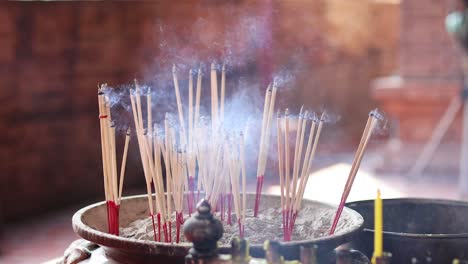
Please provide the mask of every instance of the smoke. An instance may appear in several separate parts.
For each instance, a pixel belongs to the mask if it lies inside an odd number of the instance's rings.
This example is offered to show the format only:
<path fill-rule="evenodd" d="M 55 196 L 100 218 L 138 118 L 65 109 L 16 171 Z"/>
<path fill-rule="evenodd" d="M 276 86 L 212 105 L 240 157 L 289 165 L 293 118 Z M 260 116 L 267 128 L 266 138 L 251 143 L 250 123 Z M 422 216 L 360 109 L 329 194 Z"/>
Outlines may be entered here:
<path fill-rule="evenodd" d="M 209 15 L 196 18 L 190 26 L 183 28 L 173 26 L 159 21 L 153 29 L 153 33 L 158 37 L 154 47 L 157 51 L 157 55 L 150 59 L 148 65 L 144 66 L 143 76 L 140 81 L 142 107 L 145 116 L 147 105 L 146 95 L 151 95 L 151 111 L 157 134 L 164 136 L 164 121 L 167 115 L 173 127 L 180 129 L 171 66 L 176 65 L 184 116 L 188 117 L 188 80 L 192 76 L 194 84 L 194 101 L 197 74 L 200 70 L 202 74 L 202 85 L 200 111 L 200 123 L 209 123 L 211 118 L 210 99 L 210 67 L 213 62 L 218 72 L 218 89 L 220 85 L 220 74 L 223 64 L 226 68 L 226 91 L 224 120 L 221 125 L 223 133 L 237 134 L 242 133 L 245 137 L 247 156 L 258 157 L 259 144 L 265 88 L 259 77 L 259 63 L 270 63 L 267 75 L 271 77 L 268 81 L 279 89 L 275 108 L 283 111 L 287 107 L 297 115 L 299 106 L 289 105 L 298 81 L 298 76 L 310 76 L 310 67 L 306 67 L 304 60 L 304 51 L 300 49 L 291 51 L 291 56 L 279 66 L 274 66 L 274 61 L 264 62 L 261 54 L 266 50 L 273 50 L 272 44 L 271 17 L 266 13 L 250 10 L 231 10 L 227 9 L 215 15 L 231 16 L 227 25 L 220 25 L 213 22 Z M 118 130 L 124 131 L 129 127 L 134 127 L 130 99 L 130 94 L 135 87 L 134 83 L 103 90 L 112 109 L 112 118 Z M 324 128 L 335 125 L 342 117 L 338 114 L 328 110 L 326 106 L 311 108 L 306 105 L 309 114 L 306 118 L 316 123 L 323 113 Z M 274 117 L 271 127 L 271 144 L 269 150 L 270 159 L 275 160 L 277 155 L 275 143 L 276 129 L 276 117 Z M 374 133 L 385 133 L 387 125 L 381 125 Z M 318 102 L 322 96 L 318 95 L 310 101 Z M 145 128 L 149 122 L 144 119 Z M 310 82 L 310 88 L 314 88 L 314 84 Z M 330 136 L 326 132 L 321 137 Z M 297 116 L 290 121 L 295 122 Z M 192 75 L 188 74 L 192 69 Z"/>
<path fill-rule="evenodd" d="M 269 26 L 270 14 L 263 12 L 262 5 L 255 7 L 244 7 L 240 9 L 236 5 L 231 8 L 227 5 L 214 14 L 206 13 L 194 18 L 193 23 L 185 26 L 168 24 L 161 20 L 157 21 L 148 32 L 155 36 L 157 54 L 145 68 L 144 80 L 166 80 L 171 78 L 167 70 L 175 63 L 180 71 L 186 72 L 190 69 L 196 69 L 201 65 L 209 65 L 214 61 L 218 67 L 225 64 L 232 68 L 245 67 L 258 59 L 258 54 L 263 50 L 270 47 L 271 37 L 272 32 Z M 220 22 L 219 16 L 225 17 Z"/>

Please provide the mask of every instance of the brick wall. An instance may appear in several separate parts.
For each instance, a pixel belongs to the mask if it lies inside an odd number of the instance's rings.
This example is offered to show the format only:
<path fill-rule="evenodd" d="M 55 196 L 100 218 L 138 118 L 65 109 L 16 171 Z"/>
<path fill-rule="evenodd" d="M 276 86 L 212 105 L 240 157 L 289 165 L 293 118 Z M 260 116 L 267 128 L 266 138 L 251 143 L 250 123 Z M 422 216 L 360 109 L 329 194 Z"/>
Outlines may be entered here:
<path fill-rule="evenodd" d="M 401 41 L 401 50 L 400 73 L 405 78 L 459 79 L 459 62 L 454 47 L 456 45 L 451 37 L 446 32 L 444 23 L 446 15 L 450 12 L 453 7 L 453 1 L 445 1 L 427 0 L 423 1 L 413 0 L 402 1 L 402 22 Z"/>
<path fill-rule="evenodd" d="M 144 15 L 145 6 L 126 3 L 107 5 L 100 3 L 63 3 L 1 3 L 0 8 L 0 96 L 0 126 L 4 135 L 0 140 L 3 173 L 1 177 L 3 214 L 7 219 L 63 205 L 67 203 L 98 195 L 102 189 L 100 172 L 98 123 L 96 119 L 96 85 L 104 81 L 114 84 L 128 81 L 139 69 L 138 61 L 132 61 L 132 57 L 138 55 L 136 48 L 142 35 L 140 27 L 130 27 L 142 18 L 138 16 L 122 17 L 128 10 Z M 130 170 L 140 171 L 135 161 L 130 163 Z M 130 183 L 138 181 L 133 177 L 128 177 Z M 120 34 L 131 31 L 133 35 Z"/>

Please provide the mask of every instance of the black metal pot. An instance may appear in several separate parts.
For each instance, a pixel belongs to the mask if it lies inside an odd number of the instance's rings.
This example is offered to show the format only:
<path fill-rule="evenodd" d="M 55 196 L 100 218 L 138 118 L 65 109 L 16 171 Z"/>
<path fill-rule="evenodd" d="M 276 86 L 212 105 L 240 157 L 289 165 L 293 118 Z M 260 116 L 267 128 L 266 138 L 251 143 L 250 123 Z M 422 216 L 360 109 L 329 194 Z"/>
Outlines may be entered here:
<path fill-rule="evenodd" d="M 405 198 L 407 199 L 383 199 L 383 231 L 384 229 L 383 240 L 384 251 L 393 253 L 392 263 L 410 263 L 415 257 L 419 263 L 452 263 L 453 258 L 468 259 L 468 203 L 464 202 L 445 200 L 423 199 Z M 364 228 L 358 238 L 351 243 L 352 248 L 362 251 L 370 258 L 373 250 L 374 222 L 374 200 L 347 203 L 348 207 L 360 213 L 364 219 Z"/>

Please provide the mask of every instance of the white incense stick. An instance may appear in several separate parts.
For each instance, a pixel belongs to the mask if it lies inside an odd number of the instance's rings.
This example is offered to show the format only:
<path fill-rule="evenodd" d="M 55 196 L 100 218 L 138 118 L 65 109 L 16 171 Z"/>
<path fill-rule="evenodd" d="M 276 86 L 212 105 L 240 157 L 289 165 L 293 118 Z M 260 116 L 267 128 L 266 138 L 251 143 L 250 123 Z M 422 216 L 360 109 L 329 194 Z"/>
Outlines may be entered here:
<path fill-rule="evenodd" d="M 285 201 L 286 209 L 289 210 L 290 206 L 290 163 L 289 150 L 290 152 L 289 143 L 289 111 L 287 108 L 285 112 L 285 118 L 284 116 L 285 122 L 284 142 L 285 150 L 285 185 L 286 183 Z"/>
<path fill-rule="evenodd" d="M 148 134 L 149 136 L 153 136 L 152 113 L 152 97 L 150 92 L 148 89 L 147 96 L 147 122 Z M 151 154 L 153 151 L 153 145 L 151 144 L 149 145 Z M 149 159 L 151 161 L 153 160 L 153 156 L 150 156 Z"/>
<path fill-rule="evenodd" d="M 307 163 L 304 175 L 303 177 L 305 177 L 304 181 L 301 185 L 300 196 L 296 204 L 296 211 L 300 209 L 302 202 L 306 186 L 311 173 L 311 169 L 312 161 L 314 160 L 316 151 L 323 126 L 324 123 L 325 111 L 320 118 L 319 122 L 318 123 L 317 130 L 315 135 L 314 142 L 312 147 L 311 152 L 307 160 Z"/>
<path fill-rule="evenodd" d="M 211 66 L 211 109 L 212 127 L 213 131 L 217 128 L 218 122 L 218 95 L 217 74 L 216 69 L 214 63 L 212 63 Z"/>
<path fill-rule="evenodd" d="M 245 225 L 246 209 L 246 195 L 247 197 L 246 188 L 246 176 L 247 172 L 246 171 L 245 150 L 245 147 L 244 136 L 242 132 L 240 135 L 240 160 L 242 169 L 242 219 L 242 224 Z M 241 217 L 241 216 L 237 216 L 240 217 Z"/>
<path fill-rule="evenodd" d="M 182 132 L 181 140 L 182 138 L 183 140 L 182 144 L 183 143 L 185 142 L 185 136 L 186 138 L 185 129 L 185 125 L 184 116 L 181 99 L 179 85 L 177 76 L 176 67 L 174 64 L 172 70 L 174 86 L 176 98 L 178 113 L 179 118 L 179 122 Z"/>
<path fill-rule="evenodd" d="M 283 137 L 281 128 L 281 124 L 282 120 L 278 111 L 277 118 L 277 137 L 278 157 L 278 164 L 280 183 L 280 192 L 281 196 L 280 200 L 281 206 L 283 213 L 285 209 L 284 204 L 285 203 L 284 198 L 285 194 L 284 193 L 284 171 L 283 164 L 284 160 L 283 155 L 283 146 L 282 141 L 283 143 Z"/>
<path fill-rule="evenodd" d="M 294 148 L 293 170 L 293 177 L 291 199 L 291 204 L 294 204 L 296 197 L 298 174 L 299 167 L 299 163 L 301 159 L 300 155 L 302 143 L 303 137 L 302 129 L 303 125 L 303 107 L 301 107 L 301 108 L 298 119 L 297 118 L 296 131 L 296 138 Z M 302 139 L 301 137 L 302 134 Z"/>
<path fill-rule="evenodd" d="M 191 68 L 189 71 L 189 92 L 188 99 L 189 97 L 188 108 L 188 118 L 189 122 L 188 137 L 189 151 L 192 151 L 193 145 L 193 117 L 194 119 L 193 112 L 193 76 Z M 190 175 L 193 176 L 195 175 Z"/>
<path fill-rule="evenodd" d="M 266 130 L 268 119 L 268 112 L 270 108 L 269 107 L 271 96 L 271 87 L 269 86 L 266 91 L 265 96 L 264 107 L 262 120 L 262 124 L 260 138 L 260 142 L 258 159 L 257 170 L 257 177 L 261 176 L 262 174 L 261 172 L 262 168 L 263 156 L 262 156 L 264 151 L 263 150 L 265 146 L 264 142 L 266 135 Z"/>
<path fill-rule="evenodd" d="M 130 140 L 130 128 L 128 128 L 126 134 L 124 148 L 121 166 L 120 171 L 120 176 L 119 193 L 118 197 L 119 197 L 118 203 L 119 205 L 122 197 L 123 186 L 125 174 L 126 163 L 128 152 L 128 148 Z"/>
<path fill-rule="evenodd" d="M 198 126 L 199 122 L 200 110 L 200 103 L 201 93 L 202 77 L 202 73 L 201 68 L 198 69 L 197 80 L 196 94 L 195 109 L 195 117 L 194 122 L 195 126 Z"/>
<path fill-rule="evenodd" d="M 224 106 L 225 96 L 225 92 L 226 86 L 225 88 L 226 78 L 226 71 L 224 63 L 222 67 L 221 84 L 221 94 L 220 111 L 220 122 L 222 123 L 224 120 Z"/>

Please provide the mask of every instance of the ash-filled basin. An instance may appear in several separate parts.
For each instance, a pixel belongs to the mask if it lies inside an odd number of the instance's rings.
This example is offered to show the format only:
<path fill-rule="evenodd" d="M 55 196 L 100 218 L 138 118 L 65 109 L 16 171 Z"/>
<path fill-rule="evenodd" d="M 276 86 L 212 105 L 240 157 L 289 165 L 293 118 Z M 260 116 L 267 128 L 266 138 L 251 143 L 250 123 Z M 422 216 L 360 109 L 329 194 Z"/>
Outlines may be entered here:
<path fill-rule="evenodd" d="M 183 263 L 183 258 L 187 253 L 190 246 L 189 244 L 162 243 L 148 240 L 140 240 L 132 238 L 127 238 L 111 235 L 106 233 L 107 227 L 107 214 L 105 202 L 102 202 L 91 205 L 80 210 L 73 216 L 73 228 L 78 235 L 87 240 L 98 244 L 105 247 L 106 253 L 110 258 L 127 263 L 150 263 L 156 261 L 168 261 L 165 263 Z M 299 253 L 300 245 L 317 244 L 321 252 L 328 252 L 340 245 L 351 241 L 361 229 L 363 224 L 363 219 L 358 213 L 346 207 L 342 215 L 342 220 L 347 224 L 341 224 L 335 235 L 331 236 L 326 235 L 322 237 L 288 242 L 283 242 L 281 251 L 286 258 L 299 258 Z M 149 214 L 146 195 L 135 196 L 127 197 L 122 200 L 120 212 L 120 227 L 126 227 L 132 222 L 138 219 L 147 218 Z M 303 200 L 303 208 L 316 208 L 315 212 L 327 212 L 327 214 L 332 216 L 336 210 L 335 206 L 315 201 L 307 200 Z M 273 195 L 262 195 L 261 202 L 261 208 L 280 208 L 280 197 Z M 259 257 L 263 256 L 262 243 L 250 244 L 251 251 L 251 255 Z M 249 193 L 247 196 L 247 208 L 253 208 L 255 198 L 255 194 Z M 221 246 L 221 252 L 227 253 L 227 246 Z M 331 223 L 332 219 L 326 222 Z"/>

